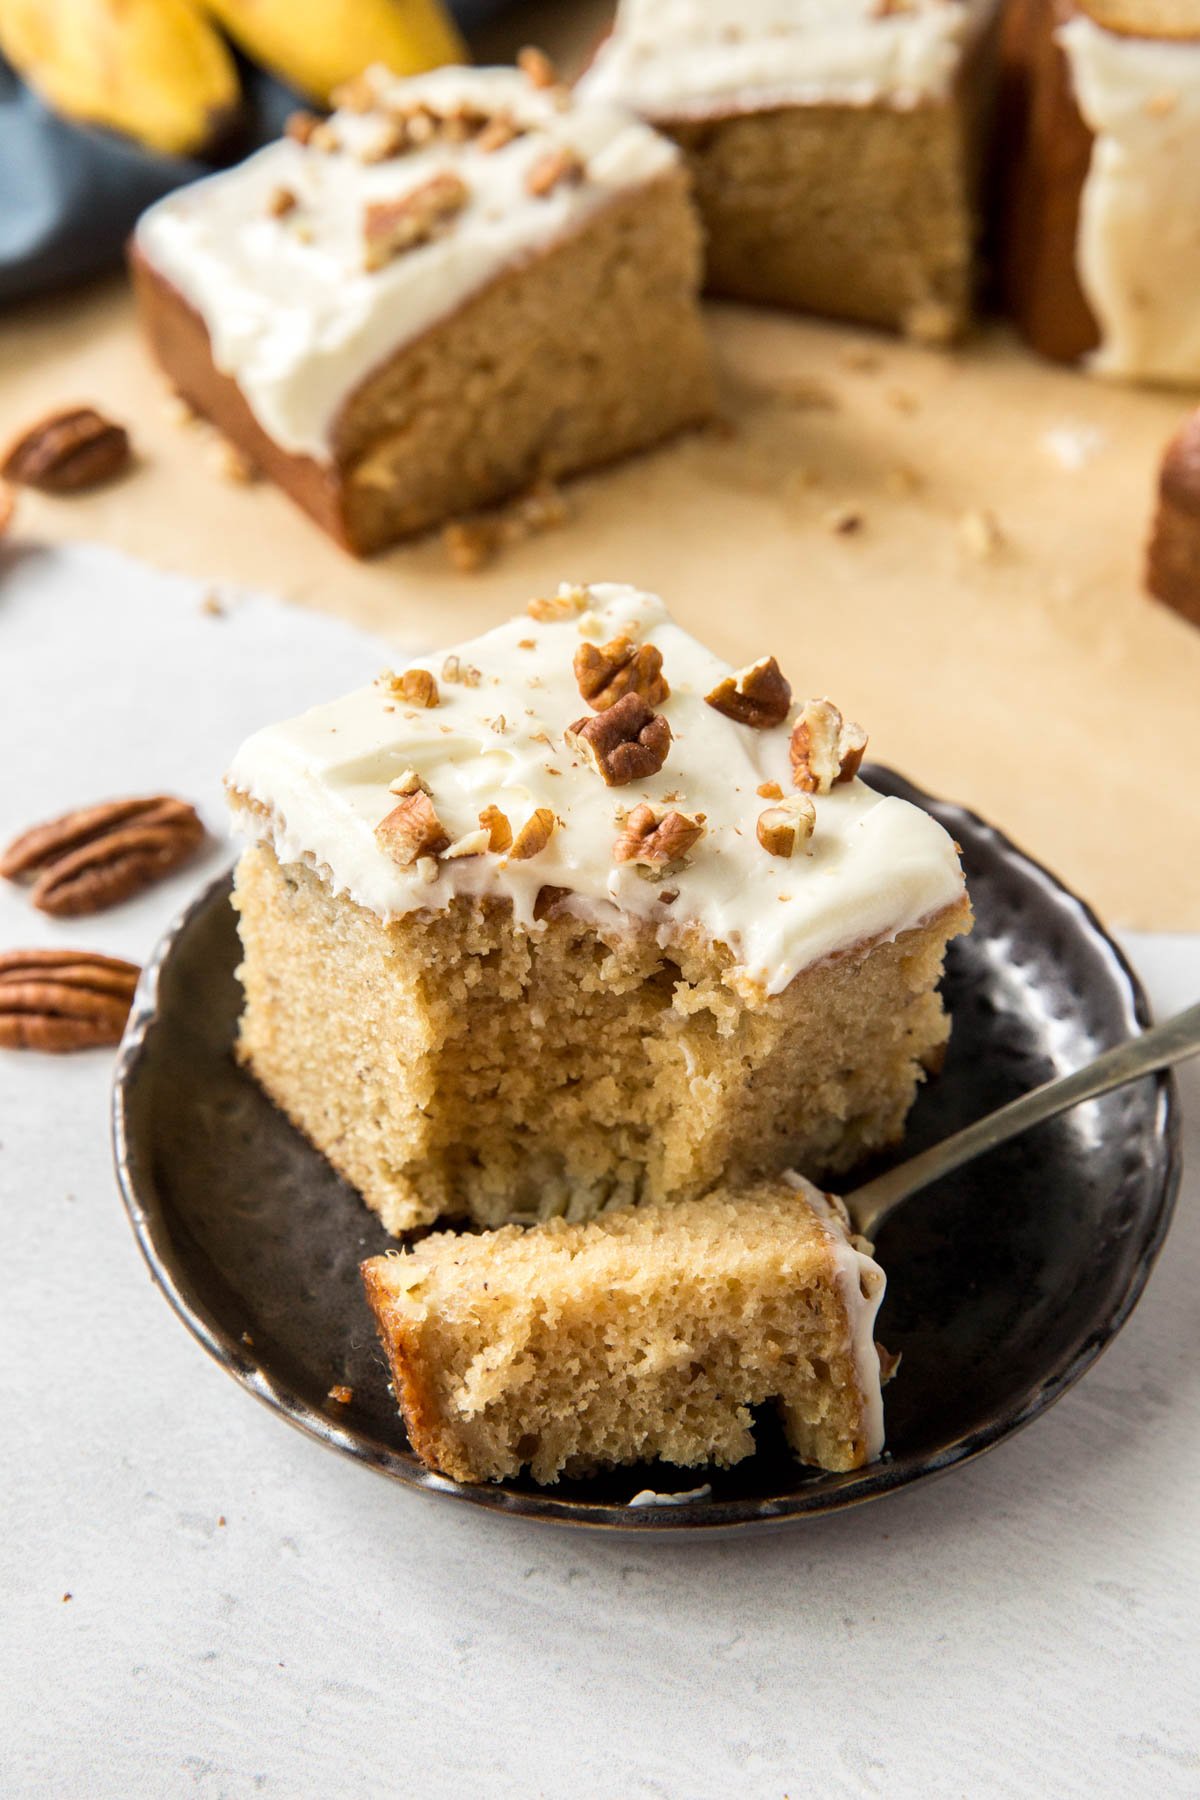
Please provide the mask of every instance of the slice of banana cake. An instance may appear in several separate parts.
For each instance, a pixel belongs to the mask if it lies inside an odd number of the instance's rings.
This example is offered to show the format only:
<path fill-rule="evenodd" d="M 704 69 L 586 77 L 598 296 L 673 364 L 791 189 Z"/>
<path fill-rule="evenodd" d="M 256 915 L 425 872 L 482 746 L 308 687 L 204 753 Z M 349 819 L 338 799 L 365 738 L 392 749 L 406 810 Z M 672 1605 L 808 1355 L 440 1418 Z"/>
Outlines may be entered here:
<path fill-rule="evenodd" d="M 884 1289 L 884 1273 L 850 1233 L 840 1204 L 797 1178 L 779 1177 L 738 1192 L 723 1190 L 669 1207 L 629 1207 L 579 1225 L 556 1219 L 525 1229 L 515 1225 L 479 1235 L 433 1234 L 407 1252 L 372 1258 L 362 1270 L 412 1447 L 426 1464 L 462 1481 L 478 1482 L 516 1476 L 525 1466 L 540 1483 L 657 1458 L 681 1466 L 734 1464 L 754 1451 L 750 1407 L 774 1400 L 798 1459 L 831 1470 L 851 1470 L 878 1456 L 884 1443 L 879 1358 L 872 1331 Z"/>
<path fill-rule="evenodd" d="M 825 698 L 798 699 L 770 654 L 735 671 L 675 623 L 659 598 L 628 586 L 564 587 L 497 629 L 249 739 L 227 776 L 234 820 L 252 840 L 236 872 L 245 998 L 238 1053 L 266 1090 L 396 1233 L 456 1214 L 492 1225 L 561 1213 L 577 1219 L 626 1202 L 676 1200 L 780 1170 L 837 1171 L 900 1136 L 919 1081 L 940 1056 L 950 1028 L 937 989 L 947 940 L 970 926 L 970 911 L 955 845 L 929 814 L 858 779 L 866 737 Z"/>

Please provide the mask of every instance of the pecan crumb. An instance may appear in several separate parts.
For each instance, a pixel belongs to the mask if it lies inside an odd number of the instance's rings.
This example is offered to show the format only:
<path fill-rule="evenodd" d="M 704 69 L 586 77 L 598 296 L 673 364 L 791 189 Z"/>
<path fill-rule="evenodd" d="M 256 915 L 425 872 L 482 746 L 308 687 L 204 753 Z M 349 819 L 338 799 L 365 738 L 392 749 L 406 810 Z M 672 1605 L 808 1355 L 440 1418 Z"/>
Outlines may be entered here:
<path fill-rule="evenodd" d="M 216 474 L 233 485 L 250 485 L 256 480 L 258 471 L 255 466 L 240 448 L 225 437 L 218 437 L 208 447 L 207 460 Z"/>
<path fill-rule="evenodd" d="M 783 799 L 783 791 L 779 783 L 772 781 L 767 781 L 757 787 L 756 792 L 759 797 L 775 800 Z"/>
<path fill-rule="evenodd" d="M 642 802 L 624 816 L 620 835 L 613 845 L 613 858 L 618 863 L 630 862 L 660 872 L 673 865 L 678 866 L 704 835 L 707 817 L 702 813 L 691 815 Z"/>
<path fill-rule="evenodd" d="M 418 792 L 430 795 L 433 791 L 424 778 L 416 771 L 410 768 L 405 770 L 388 784 L 389 792 L 401 797 Z"/>
<path fill-rule="evenodd" d="M 482 678 L 480 669 L 470 664 L 463 662 L 461 658 L 453 654 L 446 657 L 442 667 L 442 679 L 451 684 L 460 684 L 470 688 L 479 686 Z"/>
<path fill-rule="evenodd" d="M 268 199 L 267 210 L 269 216 L 277 219 L 285 217 L 293 211 L 298 204 L 297 196 L 293 190 L 284 186 L 277 186 L 272 191 Z"/>
<path fill-rule="evenodd" d="M 551 59 L 539 47 L 527 46 L 520 50 L 517 57 L 517 66 L 535 88 L 546 89 L 559 85 L 559 76 Z"/>
<path fill-rule="evenodd" d="M 489 833 L 488 849 L 494 853 L 504 853 L 510 849 L 513 839 L 512 829 L 507 815 L 493 804 L 483 809 L 478 815 L 479 825 Z"/>
<path fill-rule="evenodd" d="M 285 136 L 302 145 L 307 145 L 310 141 L 313 133 L 321 123 L 320 117 L 308 110 L 302 109 L 291 112 L 285 124 Z"/>
<path fill-rule="evenodd" d="M 524 133 L 510 116 L 502 113 L 492 117 L 481 131 L 476 141 L 476 147 L 482 154 L 494 154 Z"/>
<path fill-rule="evenodd" d="M 468 832 L 448 846 L 443 854 L 445 860 L 454 860 L 479 855 L 490 849 L 490 835 L 487 829 L 480 828 Z"/>
<path fill-rule="evenodd" d="M 353 1399 L 353 1390 L 350 1386 L 338 1383 L 332 1386 L 328 1391 L 327 1398 L 338 1405 L 349 1405 Z M 224 1523 L 223 1518 L 220 1523 Z"/>
<path fill-rule="evenodd" d="M 981 508 L 968 510 L 959 520 L 959 536 L 964 548 L 972 555 L 981 560 L 988 560 L 997 555 L 1004 545 L 1003 533 L 995 517 L 989 510 Z"/>
<path fill-rule="evenodd" d="M 461 177 L 451 171 L 442 171 L 400 198 L 368 204 L 364 216 L 364 267 L 375 273 L 402 252 L 420 246 L 444 232 L 470 199 L 470 191 Z"/>
<path fill-rule="evenodd" d="M 789 858 L 812 837 L 816 821 L 815 804 L 807 793 L 797 793 L 782 799 L 779 804 L 766 809 L 759 815 L 756 826 L 756 835 L 761 846 L 775 857 Z"/>
<path fill-rule="evenodd" d="M 834 510 L 828 517 L 829 528 L 837 535 L 856 535 L 862 531 L 865 521 L 862 512 L 850 507 L 843 507 Z"/>
<path fill-rule="evenodd" d="M 618 786 L 645 779 L 664 767 L 671 741 L 670 726 L 664 716 L 653 712 L 636 693 L 630 692 L 604 712 L 576 720 L 565 733 L 567 744 L 594 767 L 608 786 Z"/>
<path fill-rule="evenodd" d="M 838 708 L 824 697 L 808 700 L 791 734 L 790 751 L 794 786 L 806 793 L 828 793 L 833 786 L 853 780 L 861 764 L 868 739 L 860 726 L 844 720 Z"/>
<path fill-rule="evenodd" d="M 594 711 L 601 712 L 610 708 L 627 693 L 635 693 L 650 707 L 661 705 L 669 696 L 670 688 L 662 673 L 662 655 L 654 645 L 646 644 L 635 647 L 630 638 L 621 635 L 600 648 L 588 641 L 580 645 L 573 658 L 573 670 L 582 697 Z"/>
<path fill-rule="evenodd" d="M 529 601 L 526 610 L 529 616 L 540 622 L 558 621 L 584 611 L 588 603 L 588 592 L 584 587 L 575 586 L 553 596 L 535 598 Z"/>
<path fill-rule="evenodd" d="M 385 677 L 389 692 L 406 704 L 431 710 L 439 705 L 440 698 L 436 680 L 429 671 L 413 667 L 399 675 L 389 672 Z"/>
<path fill-rule="evenodd" d="M 560 146 L 547 151 L 532 164 L 526 176 L 526 191 L 535 198 L 546 198 L 560 185 L 577 185 L 584 179 L 585 165 L 581 157 L 572 149 Z"/>
<path fill-rule="evenodd" d="M 537 808 L 517 833 L 508 852 L 512 860 L 529 860 L 544 850 L 556 826 L 556 818 L 552 808 Z"/>
<path fill-rule="evenodd" d="M 375 828 L 376 840 L 398 866 L 407 867 L 425 857 L 431 858 L 447 847 L 449 841 L 428 794 L 418 788 L 402 800 Z"/>
<path fill-rule="evenodd" d="M 767 656 L 723 679 L 706 697 L 706 703 L 736 722 L 758 729 L 768 729 L 784 722 L 791 702 L 791 688 L 773 656 Z"/>

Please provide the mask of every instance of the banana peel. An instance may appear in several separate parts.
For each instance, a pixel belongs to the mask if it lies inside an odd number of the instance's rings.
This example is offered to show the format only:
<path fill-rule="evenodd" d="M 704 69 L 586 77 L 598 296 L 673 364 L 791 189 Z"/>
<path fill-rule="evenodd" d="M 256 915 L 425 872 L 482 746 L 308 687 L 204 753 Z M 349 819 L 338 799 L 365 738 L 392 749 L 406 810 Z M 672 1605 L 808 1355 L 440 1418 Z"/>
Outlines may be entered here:
<path fill-rule="evenodd" d="M 185 0 L 0 0 L 0 50 L 26 82 L 57 112 L 75 120 L 114 129 L 161 153 L 181 155 L 200 154 L 220 136 L 236 111 L 241 97 L 237 70 L 229 48 L 207 19 Z"/>
<path fill-rule="evenodd" d="M 193 0 L 203 13 L 220 25 L 250 60 L 262 64 L 316 102 L 328 106 L 336 88 L 376 62 L 401 75 L 415 74 L 445 63 L 467 61 L 466 46 L 440 0 Z"/>

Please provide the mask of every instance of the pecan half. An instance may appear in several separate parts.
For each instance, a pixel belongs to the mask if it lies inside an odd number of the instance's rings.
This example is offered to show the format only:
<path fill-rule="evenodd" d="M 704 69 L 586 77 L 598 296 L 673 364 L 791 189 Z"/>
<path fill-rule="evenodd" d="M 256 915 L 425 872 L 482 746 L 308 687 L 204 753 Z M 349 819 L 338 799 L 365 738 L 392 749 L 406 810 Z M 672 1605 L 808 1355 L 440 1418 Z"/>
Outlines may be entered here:
<path fill-rule="evenodd" d="M 613 845 L 613 858 L 618 863 L 631 862 L 661 871 L 680 862 L 702 838 L 706 827 L 704 814 L 690 815 L 647 803 L 642 803 L 630 810 L 623 821 L 621 834 Z"/>
<path fill-rule="evenodd" d="M 561 185 L 577 185 L 583 181 L 586 167 L 582 158 L 572 149 L 560 146 L 548 150 L 531 165 L 525 179 L 525 190 L 535 198 L 546 198 Z"/>
<path fill-rule="evenodd" d="M 375 836 L 380 845 L 398 866 L 408 867 L 424 856 L 434 856 L 446 849 L 450 842 L 428 794 L 418 788 L 404 798 L 375 828 Z"/>
<path fill-rule="evenodd" d="M 608 710 L 627 693 L 635 693 L 650 707 L 658 706 L 669 697 L 670 688 L 662 673 L 662 655 L 654 645 L 646 644 L 636 647 L 628 637 L 620 636 L 601 647 L 588 642 L 581 644 L 573 660 L 574 672 L 582 698 L 597 712 Z"/>
<path fill-rule="evenodd" d="M 538 808 L 518 831 L 509 850 L 511 860 L 528 860 L 542 852 L 550 840 L 556 825 L 556 816 L 551 808 Z"/>
<path fill-rule="evenodd" d="M 0 473 L 11 482 L 58 494 L 81 491 L 112 479 L 126 470 L 132 460 L 127 431 L 88 406 L 52 413 L 27 430 L 7 451 Z"/>
<path fill-rule="evenodd" d="M 470 198 L 470 189 L 457 174 L 445 170 L 398 199 L 369 203 L 364 214 L 364 267 L 371 272 L 378 271 L 399 254 L 428 242 L 445 231 Z"/>
<path fill-rule="evenodd" d="M 35 950 L 0 954 L 0 1047 L 59 1053 L 118 1043 L 122 1034 L 140 971 L 135 964 L 85 951 Z"/>
<path fill-rule="evenodd" d="M 101 910 L 124 900 L 172 871 L 194 853 L 204 838 L 204 826 L 190 803 L 162 795 L 111 802 L 73 811 L 19 835 L 0 856 L 0 876 L 12 880 L 34 877 L 31 900 L 38 909 L 56 916 L 77 916 Z"/>
<path fill-rule="evenodd" d="M 489 850 L 495 853 L 504 853 L 511 847 L 513 839 L 511 825 L 505 813 L 494 805 L 489 805 L 478 814 L 479 825 L 489 832 Z"/>
<path fill-rule="evenodd" d="M 843 720 L 842 714 L 828 699 L 816 698 L 806 702 L 803 711 L 792 732 L 789 749 L 795 787 L 807 793 L 828 793 L 833 786 L 853 780 L 862 762 L 868 740 L 861 726 Z"/>
<path fill-rule="evenodd" d="M 816 808 L 808 794 L 798 793 L 781 800 L 779 804 L 767 808 L 759 815 L 756 826 L 756 835 L 761 846 L 773 856 L 789 858 L 811 838 L 816 824 Z"/>
<path fill-rule="evenodd" d="M 411 668 L 399 675 L 389 674 L 386 678 L 388 689 L 396 697 L 408 705 L 428 709 L 436 707 L 440 704 L 440 696 L 436 680 L 432 673 L 423 669 Z"/>
<path fill-rule="evenodd" d="M 791 688 L 773 655 L 761 659 L 725 678 L 706 696 L 706 703 L 725 716 L 756 729 L 768 729 L 786 721 L 791 701 Z"/>
<path fill-rule="evenodd" d="M 665 764 L 671 741 L 670 726 L 663 715 L 654 713 L 636 693 L 629 693 L 603 712 L 576 720 L 565 733 L 567 744 L 590 762 L 608 786 L 621 786 L 657 773 Z"/>

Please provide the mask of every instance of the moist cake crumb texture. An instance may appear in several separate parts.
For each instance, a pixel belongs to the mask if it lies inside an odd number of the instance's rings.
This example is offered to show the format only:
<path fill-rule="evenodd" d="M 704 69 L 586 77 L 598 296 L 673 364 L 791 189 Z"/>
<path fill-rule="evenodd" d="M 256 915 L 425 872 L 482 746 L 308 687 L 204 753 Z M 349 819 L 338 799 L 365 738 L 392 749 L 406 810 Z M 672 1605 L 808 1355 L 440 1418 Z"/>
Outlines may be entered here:
<path fill-rule="evenodd" d="M 954 845 L 928 814 L 874 792 L 855 775 L 866 737 L 824 697 L 800 698 L 768 655 L 735 671 L 681 630 L 656 597 L 625 586 L 565 587 L 484 637 L 384 674 L 367 688 L 250 738 L 228 773 L 234 818 L 252 839 L 236 877 L 246 997 L 240 1053 L 259 1081 L 396 1232 L 456 1214 L 491 1224 L 697 1195 L 724 1179 L 845 1168 L 871 1148 L 897 1140 L 923 1070 L 938 1061 L 949 1029 L 936 989 L 946 942 L 971 919 Z"/>
<path fill-rule="evenodd" d="M 656 1458 L 683 1466 L 734 1464 L 753 1451 L 751 1406 L 775 1401 L 791 1448 L 804 1461 L 832 1470 L 852 1469 L 877 1456 L 883 1445 L 880 1363 L 872 1332 L 884 1287 L 883 1272 L 848 1231 L 838 1204 L 795 1178 L 768 1182 L 736 1194 L 722 1191 L 672 1207 L 623 1209 L 587 1225 L 554 1220 L 527 1230 L 511 1227 L 479 1236 L 436 1233 L 406 1253 L 370 1259 L 362 1268 L 413 1447 L 425 1461 L 456 1479 L 475 1482 L 515 1476 L 527 1467 L 539 1483 Z"/>

